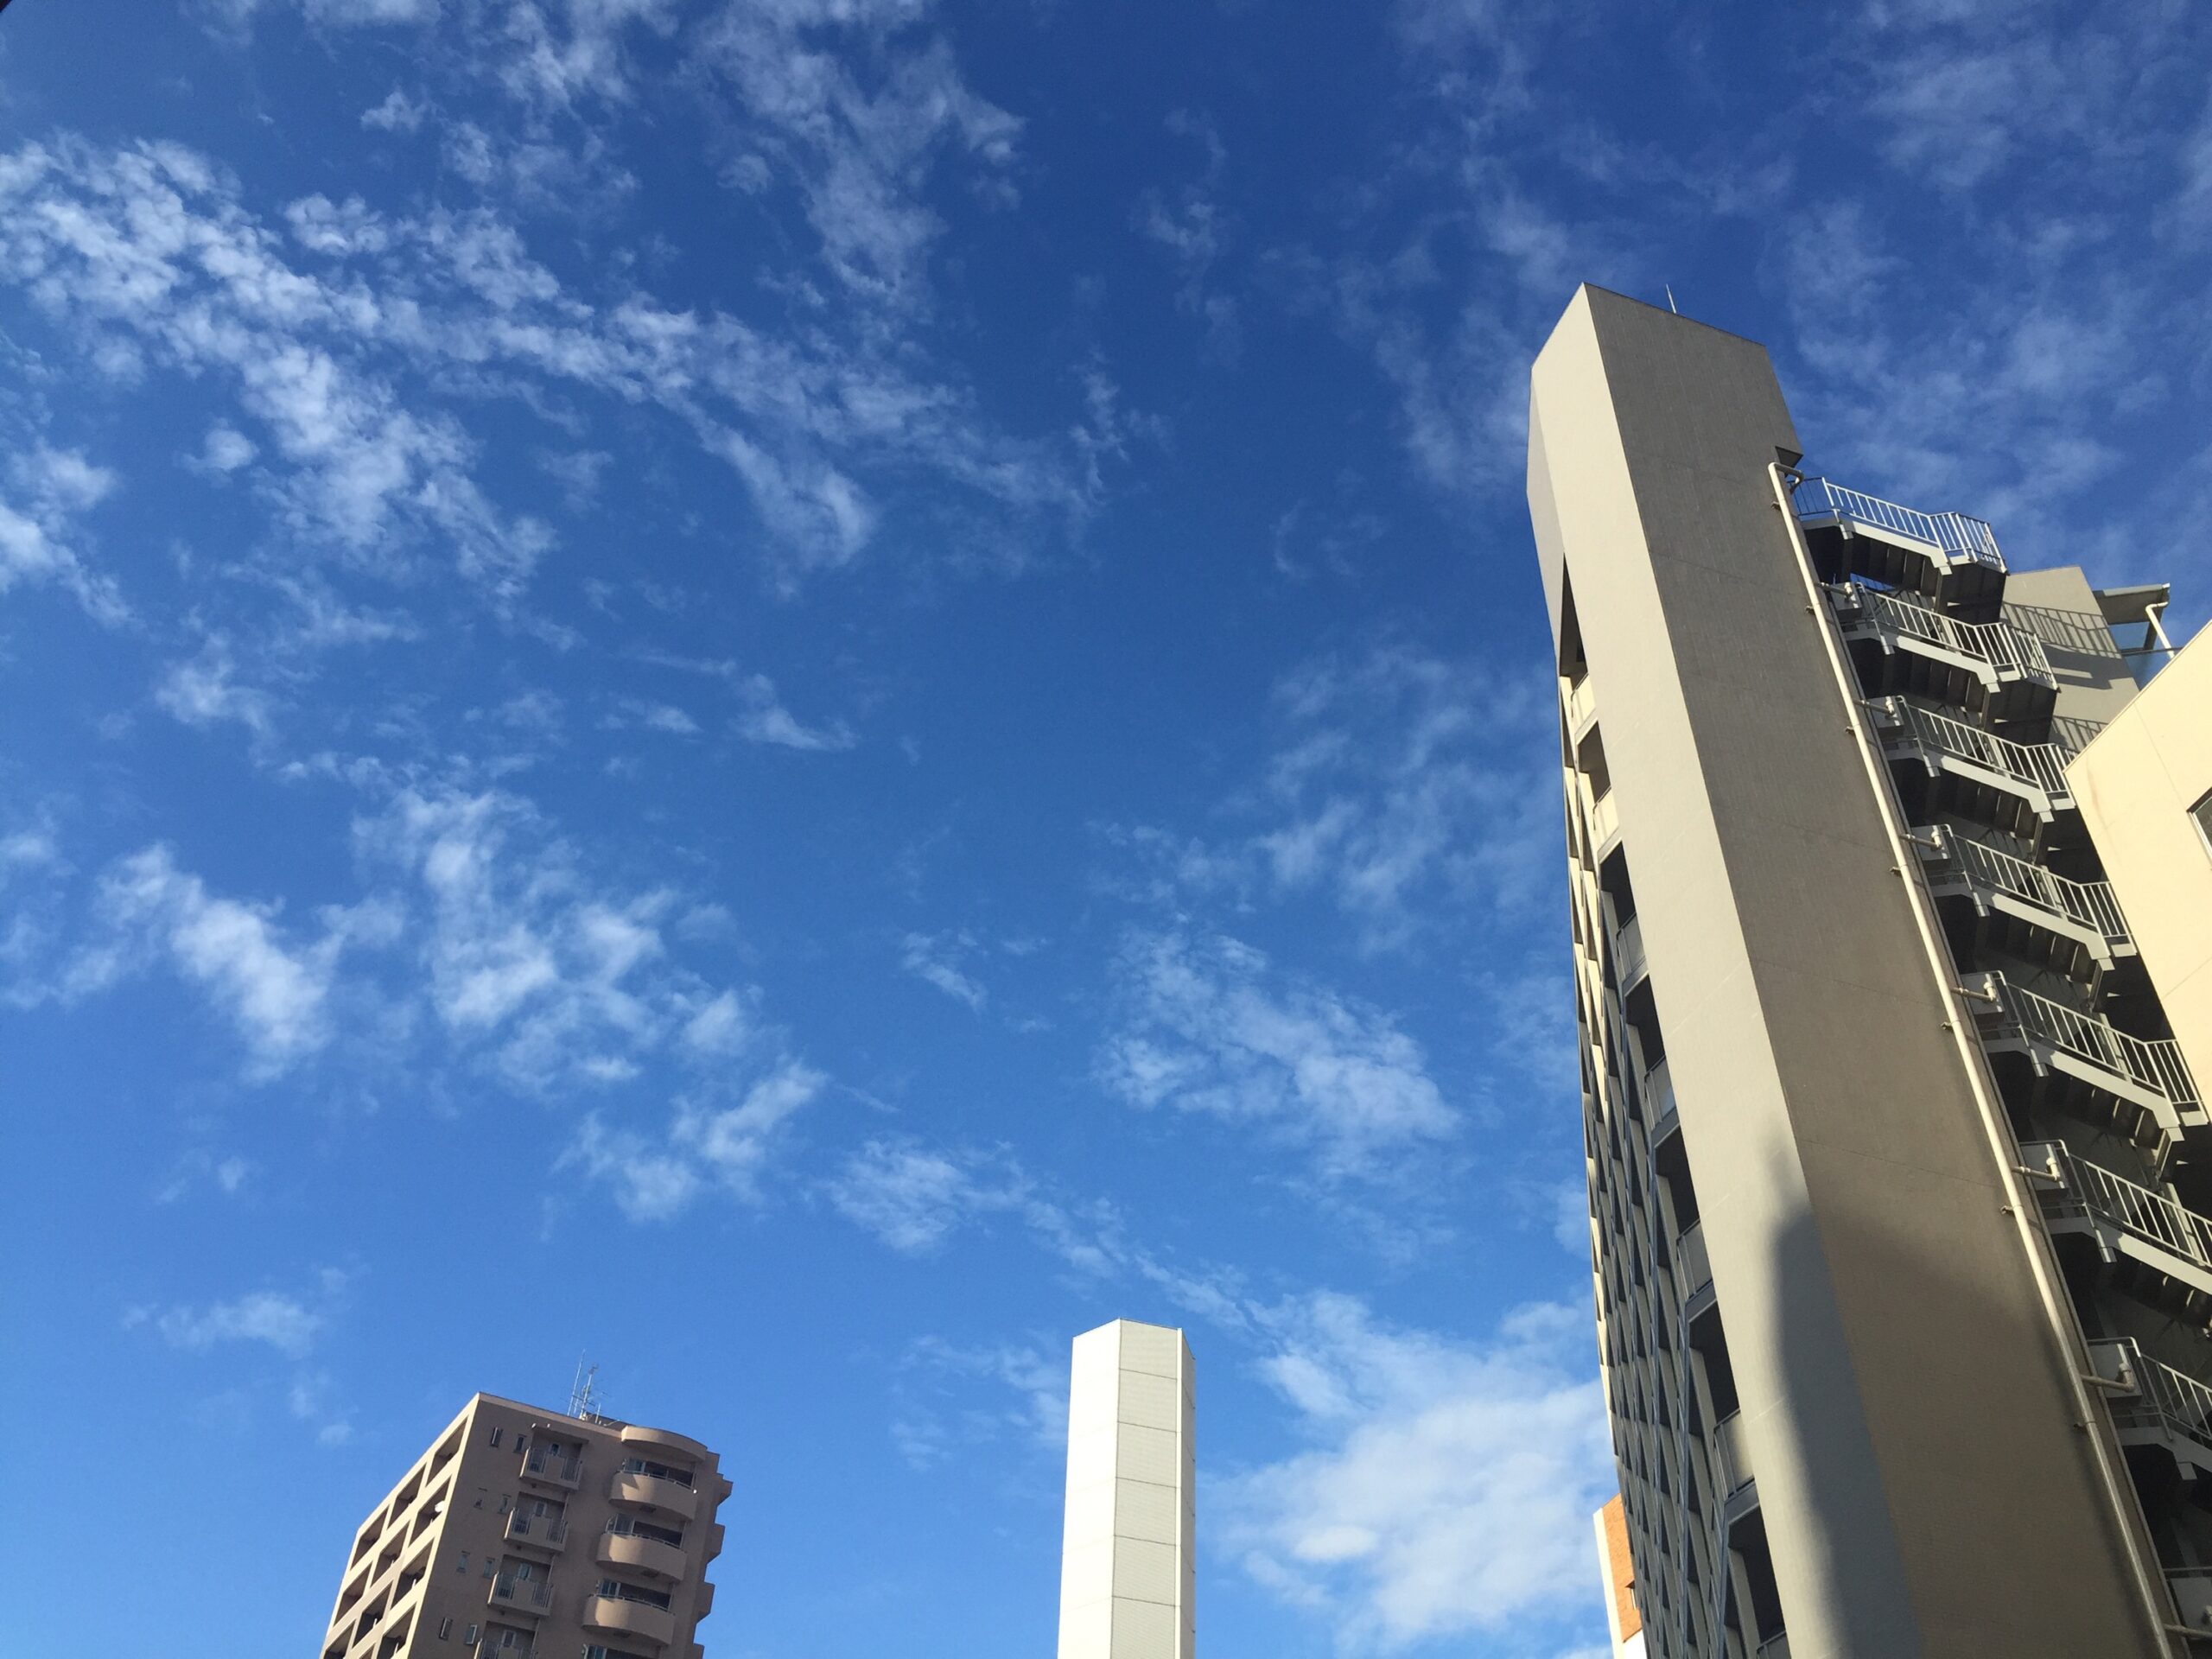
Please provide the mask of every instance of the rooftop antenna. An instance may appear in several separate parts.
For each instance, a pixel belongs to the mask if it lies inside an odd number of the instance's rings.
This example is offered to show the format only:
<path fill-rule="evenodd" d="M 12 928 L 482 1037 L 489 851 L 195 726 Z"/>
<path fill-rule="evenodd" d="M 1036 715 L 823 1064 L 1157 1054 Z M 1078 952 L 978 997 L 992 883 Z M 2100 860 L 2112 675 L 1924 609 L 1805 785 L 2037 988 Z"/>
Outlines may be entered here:
<path fill-rule="evenodd" d="M 604 1402 L 596 1389 L 595 1382 L 598 1366 L 580 1357 L 570 1394 L 567 1415 L 588 1419 L 599 1414 L 598 1408 Z"/>
<path fill-rule="evenodd" d="M 1679 315 L 1679 311 L 1671 291 L 1670 284 L 1662 283 L 1669 305 L 1670 312 Z"/>

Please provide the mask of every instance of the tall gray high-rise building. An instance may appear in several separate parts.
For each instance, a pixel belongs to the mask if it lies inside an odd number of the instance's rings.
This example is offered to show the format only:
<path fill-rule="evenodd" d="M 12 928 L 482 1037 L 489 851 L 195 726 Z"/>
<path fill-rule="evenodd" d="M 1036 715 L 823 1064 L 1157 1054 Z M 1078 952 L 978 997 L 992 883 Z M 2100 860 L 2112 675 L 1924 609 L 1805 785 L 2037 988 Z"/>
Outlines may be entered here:
<path fill-rule="evenodd" d="M 2094 590 L 2077 567 L 2012 570 L 1990 524 L 1815 476 L 1759 345 L 1589 287 L 1577 292 L 1532 372 L 1528 493 L 1556 651 L 1598 1329 L 1642 1630 L 1650 1656 L 2104 1658 L 2205 1652 L 2212 1637 L 2212 1169 L 2205 1108 L 2185 1055 L 2207 1052 L 2212 948 L 2172 916 L 2212 917 L 2212 648 L 2201 641 L 2137 696 L 2166 651 L 2163 587 Z"/>

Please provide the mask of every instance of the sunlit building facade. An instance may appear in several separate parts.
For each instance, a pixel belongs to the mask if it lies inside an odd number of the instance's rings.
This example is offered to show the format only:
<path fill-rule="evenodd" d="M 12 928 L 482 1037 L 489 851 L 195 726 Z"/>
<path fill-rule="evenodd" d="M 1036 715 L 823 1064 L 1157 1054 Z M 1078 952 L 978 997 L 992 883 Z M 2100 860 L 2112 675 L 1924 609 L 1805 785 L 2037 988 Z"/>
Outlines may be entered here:
<path fill-rule="evenodd" d="M 356 1532 L 321 1654 L 328 1659 L 702 1659 L 696 1627 L 714 1604 L 705 1572 L 724 1542 L 715 1511 L 731 1490 L 712 1451 L 689 1437 L 599 1415 L 569 1415 L 480 1393 L 421 1456 Z"/>
<path fill-rule="evenodd" d="M 1058 1659 L 1192 1659 L 1194 1652 L 1195 1402 L 1192 1354 L 1180 1330 L 1117 1319 L 1074 1338 L 1071 1362 Z"/>
<path fill-rule="evenodd" d="M 2211 991 L 2212 836 L 2194 817 L 2212 789 L 2212 660 L 2201 645 L 2165 667 L 2164 588 L 2094 589 L 2077 567 L 2014 570 L 1989 523 L 1846 486 L 1809 467 L 1766 353 L 1755 342 L 1588 287 L 1577 293 L 1532 371 L 1528 491 L 1556 655 L 1598 1333 L 1640 1636 L 1649 1656 L 2122 1656 L 2186 1653 L 2212 1631 L 2212 1152 L 2196 1071 Z M 2169 919 L 2183 888 L 2197 894 L 2197 928 Z"/>

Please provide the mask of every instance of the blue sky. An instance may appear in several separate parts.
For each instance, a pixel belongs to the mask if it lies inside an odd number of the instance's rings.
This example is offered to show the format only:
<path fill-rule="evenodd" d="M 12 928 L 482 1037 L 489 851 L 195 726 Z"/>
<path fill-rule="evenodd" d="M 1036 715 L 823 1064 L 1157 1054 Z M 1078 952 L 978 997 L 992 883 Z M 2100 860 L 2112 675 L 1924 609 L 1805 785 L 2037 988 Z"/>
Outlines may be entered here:
<path fill-rule="evenodd" d="M 10 1647 L 57 1648 L 96 1622 L 110 1651 L 245 1659 L 313 1651 L 353 1526 L 472 1389 L 557 1402 L 580 1353 L 600 1360 L 610 1408 L 711 1440 L 736 1481 L 709 1651 L 779 1659 L 880 1652 L 1036 1656 L 1052 1641 L 1066 1340 L 1116 1314 L 1185 1325 L 1200 1370 L 1200 1636 L 1210 1657 L 1430 1653 L 1560 1659 L 1602 1641 L 1586 1515 L 1611 1490 L 1587 1306 L 1548 655 L 1520 487 L 1526 363 L 1579 280 L 1601 282 L 1768 342 L 1815 463 L 1866 489 L 1991 518 L 2013 560 L 2177 582 L 2181 627 L 2205 614 L 2212 391 L 2212 18 L 2188 5 L 1665 9 L 1426 0 L 1337 8 L 1006 0 L 215 0 L 132 13 L 22 0 L 0 16 L 0 1062 L 6 1093 L 11 1406 L 40 1430 L 10 1481 Z"/>

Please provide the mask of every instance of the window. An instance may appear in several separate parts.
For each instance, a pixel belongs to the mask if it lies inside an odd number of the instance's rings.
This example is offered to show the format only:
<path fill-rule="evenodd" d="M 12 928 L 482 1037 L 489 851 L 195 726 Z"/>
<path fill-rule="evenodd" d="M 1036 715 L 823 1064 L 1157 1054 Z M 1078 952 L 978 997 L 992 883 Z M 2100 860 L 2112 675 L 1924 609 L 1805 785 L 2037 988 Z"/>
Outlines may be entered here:
<path fill-rule="evenodd" d="M 452 1618 L 448 1616 L 442 1619 L 436 1633 L 439 1640 L 450 1640 L 453 1623 Z"/>
<path fill-rule="evenodd" d="M 490 1446 L 496 1448 L 501 1446 L 504 1430 L 499 1426 L 494 1425 L 489 1429 L 488 1443 Z"/>
<path fill-rule="evenodd" d="M 479 1626 L 472 1623 L 467 1626 L 462 1639 L 462 1645 L 472 1648 L 476 1645 L 479 1631 Z"/>
<path fill-rule="evenodd" d="M 468 1552 L 463 1550 L 459 1553 L 456 1562 L 456 1573 L 466 1573 L 468 1567 Z"/>
<path fill-rule="evenodd" d="M 2212 852 L 2212 791 L 2209 791 L 2190 808 L 2191 816 L 2209 852 Z"/>

